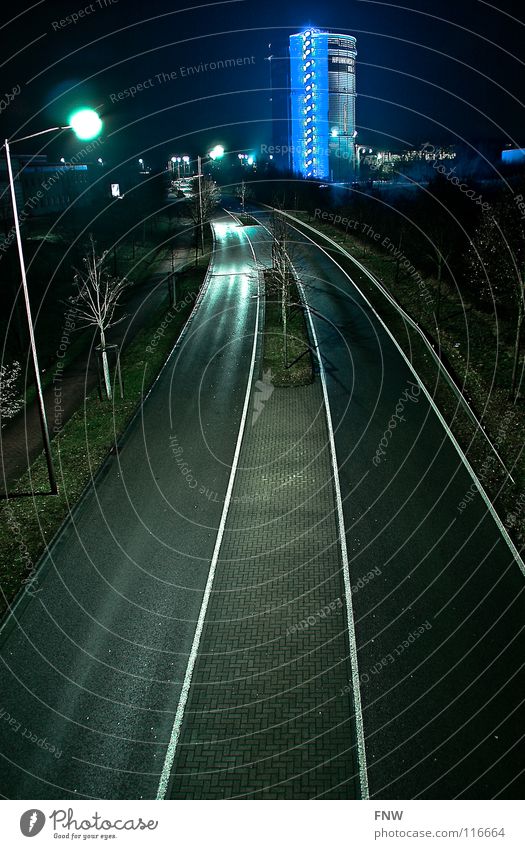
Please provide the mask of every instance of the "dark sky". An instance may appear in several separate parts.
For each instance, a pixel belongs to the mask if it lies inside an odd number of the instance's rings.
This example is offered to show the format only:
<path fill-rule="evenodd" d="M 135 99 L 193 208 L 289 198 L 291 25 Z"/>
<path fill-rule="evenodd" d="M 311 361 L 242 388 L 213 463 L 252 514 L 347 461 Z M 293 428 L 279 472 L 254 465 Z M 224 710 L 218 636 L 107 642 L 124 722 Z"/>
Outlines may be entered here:
<path fill-rule="evenodd" d="M 87 103 L 99 106 L 105 122 L 104 156 L 113 161 L 142 155 L 153 162 L 173 153 L 197 153 L 220 141 L 230 150 L 256 150 L 261 143 L 271 143 L 269 92 L 268 44 L 308 24 L 353 33 L 358 39 L 357 121 L 360 141 L 386 145 L 464 139 L 476 143 L 485 138 L 525 143 L 524 106 L 525 80 L 525 10 L 523 1 L 497 0 L 492 4 L 481 0 L 404 0 L 407 6 L 364 0 L 336 0 L 293 2 L 282 0 L 228 2 L 196 5 L 160 0 L 94 0 L 91 4 L 81 0 L 16 4 L 12 20 L 5 7 L 1 14 L 3 110 L 0 116 L 3 135 L 22 135 L 65 121 L 72 105 Z M 182 75 L 188 66 L 253 56 L 253 63 L 231 69 L 202 71 L 191 77 Z M 69 132 L 58 141 L 49 141 L 50 155 L 71 155 L 78 144 Z M 149 80 L 146 88 L 132 97 L 114 101 L 119 92 Z M 19 85 L 20 93 L 8 104 L 4 93 Z M 58 23 L 83 10 L 87 12 L 75 23 Z M 162 74 L 176 75 L 167 81 Z"/>

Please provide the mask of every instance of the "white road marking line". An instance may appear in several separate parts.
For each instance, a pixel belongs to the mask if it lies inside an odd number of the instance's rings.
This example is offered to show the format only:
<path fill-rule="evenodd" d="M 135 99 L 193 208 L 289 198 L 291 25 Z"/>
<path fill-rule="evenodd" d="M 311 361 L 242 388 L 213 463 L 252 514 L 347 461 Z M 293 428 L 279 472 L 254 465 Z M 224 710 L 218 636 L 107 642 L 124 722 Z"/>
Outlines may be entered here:
<path fill-rule="evenodd" d="M 307 309 L 308 317 L 315 349 L 318 353 L 317 357 L 323 392 L 333 472 L 340 546 L 342 557 L 350 656 L 351 673 L 357 744 L 358 765 L 360 778 L 361 799 L 369 799 L 366 752 L 361 700 L 355 626 L 345 527 L 333 426 L 326 382 L 325 371 L 314 324 L 309 309 Z M 303 302 L 307 304 L 303 287 L 296 274 L 296 282 L 301 292 Z"/>
<path fill-rule="evenodd" d="M 169 743 L 159 783 L 157 794 L 157 800 L 164 799 L 166 794 L 184 716 L 204 623 L 213 583 L 233 489 L 240 453 L 250 401 L 258 340 L 259 316 L 259 304 L 257 307 L 253 347 L 248 380 L 243 409 L 236 446 L 222 513 L 208 576 L 194 637 L 189 657 Z M 249 243 L 253 252 L 253 246 L 248 238 Z"/>

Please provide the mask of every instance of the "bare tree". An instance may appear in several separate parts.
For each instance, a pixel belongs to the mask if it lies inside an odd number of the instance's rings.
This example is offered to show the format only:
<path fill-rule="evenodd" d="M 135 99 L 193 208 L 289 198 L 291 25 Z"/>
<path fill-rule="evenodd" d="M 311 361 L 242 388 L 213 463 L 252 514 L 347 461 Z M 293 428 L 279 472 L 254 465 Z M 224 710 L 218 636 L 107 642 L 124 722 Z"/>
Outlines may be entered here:
<path fill-rule="evenodd" d="M 290 288 L 292 281 L 292 266 L 288 248 L 288 225 L 280 209 L 274 209 L 272 216 L 270 228 L 272 235 L 272 280 L 278 292 L 281 306 L 281 316 L 283 331 L 283 356 L 285 368 L 288 364 L 288 313 L 290 305 Z"/>
<path fill-rule="evenodd" d="M 438 324 L 440 320 L 443 286 L 444 272 L 448 265 L 452 252 L 452 241 L 450 233 L 450 229 L 440 225 L 440 223 L 429 220 L 426 225 L 427 229 L 426 232 L 430 242 L 431 247 L 431 251 L 427 252 L 426 256 L 432 264 L 438 285 L 437 303 L 435 313 Z"/>
<path fill-rule="evenodd" d="M 75 269 L 74 282 L 78 292 L 68 299 L 76 307 L 76 316 L 80 322 L 79 327 L 93 326 L 97 328 L 99 335 L 104 381 L 107 398 L 111 399 L 112 391 L 106 344 L 106 333 L 108 329 L 123 320 L 126 316 L 121 316 L 117 321 L 113 320 L 115 309 L 123 292 L 131 283 L 127 279 L 113 276 L 109 273 L 105 265 L 108 252 L 104 251 L 101 255 L 97 255 L 96 245 L 91 235 L 87 255 L 83 259 L 84 269 L 80 270 Z"/>
<path fill-rule="evenodd" d="M 235 186 L 235 195 L 240 199 L 241 203 L 242 213 L 245 214 L 245 204 L 246 200 L 252 197 L 253 193 L 249 185 L 248 186 L 243 179 L 242 182 Z"/>
<path fill-rule="evenodd" d="M 467 270 L 467 278 L 471 286 L 477 290 L 481 300 L 492 302 L 507 309 L 514 320 L 514 349 L 510 391 L 510 399 L 515 402 L 518 391 L 518 377 L 520 366 L 523 327 L 525 316 L 525 236 L 521 222 L 516 217 L 515 206 L 510 199 L 505 199 L 492 210 L 483 213 L 474 237 L 470 243 L 466 258 Z"/>
<path fill-rule="evenodd" d="M 2 365 L 0 368 L 0 416 L 1 426 L 4 427 L 4 421 L 12 418 L 23 408 L 24 402 L 19 390 L 18 382 L 20 377 L 21 367 L 19 361 L 15 361 L 10 365 Z"/>

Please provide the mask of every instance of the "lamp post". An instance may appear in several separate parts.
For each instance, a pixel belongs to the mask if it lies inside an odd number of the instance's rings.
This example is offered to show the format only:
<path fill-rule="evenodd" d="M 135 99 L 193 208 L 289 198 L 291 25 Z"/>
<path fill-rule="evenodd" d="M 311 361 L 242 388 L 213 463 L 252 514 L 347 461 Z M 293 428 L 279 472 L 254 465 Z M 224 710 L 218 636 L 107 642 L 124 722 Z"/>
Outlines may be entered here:
<path fill-rule="evenodd" d="M 70 118 L 70 123 L 65 126 L 54 127 L 26 136 L 11 140 L 5 139 L 4 143 L 13 214 L 24 300 L 29 333 L 31 353 L 35 379 L 39 415 L 51 494 L 56 495 L 58 491 L 54 466 L 51 450 L 49 431 L 43 395 L 30 301 L 29 297 L 16 194 L 10 151 L 10 144 L 31 139 L 52 132 L 68 129 L 73 129 L 79 139 L 86 140 L 97 137 L 101 129 L 102 123 L 97 113 L 89 109 L 84 109 L 76 112 Z"/>
<path fill-rule="evenodd" d="M 204 254 L 203 209 L 202 196 L 202 158 L 199 154 L 197 157 L 198 169 L 198 174 L 199 208 L 199 216 L 201 239 L 201 246 L 202 254 Z M 225 152 L 223 145 L 216 145 L 208 154 L 208 156 L 213 162 L 223 157 Z"/>
<path fill-rule="evenodd" d="M 203 215 L 202 192 L 202 188 L 201 181 L 202 177 L 201 162 L 201 157 L 200 155 L 197 156 L 198 172 L 198 181 L 199 203 L 199 224 L 201 239 L 201 244 L 202 254 L 204 254 L 204 246 L 203 223 Z M 197 256 L 196 258 L 196 265 L 197 263 Z"/>

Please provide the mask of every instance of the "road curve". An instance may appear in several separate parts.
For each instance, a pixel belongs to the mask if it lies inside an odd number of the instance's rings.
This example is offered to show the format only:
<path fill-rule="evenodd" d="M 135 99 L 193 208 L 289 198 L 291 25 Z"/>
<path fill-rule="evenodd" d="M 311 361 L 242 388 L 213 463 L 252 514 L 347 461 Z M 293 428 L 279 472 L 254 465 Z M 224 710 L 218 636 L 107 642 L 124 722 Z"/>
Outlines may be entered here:
<path fill-rule="evenodd" d="M 474 482 L 405 360 L 357 287 L 321 248 L 294 229 L 293 258 L 305 289 L 327 378 L 328 395 L 334 427 L 352 584 L 370 795 L 377 798 L 521 798 L 524 788 L 521 751 L 524 721 L 524 581 L 520 567 L 480 495 L 466 500 Z M 263 223 L 267 215 L 256 213 Z"/>

